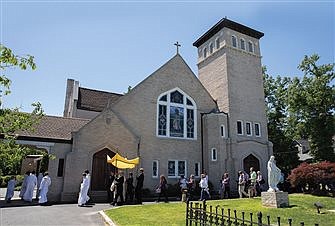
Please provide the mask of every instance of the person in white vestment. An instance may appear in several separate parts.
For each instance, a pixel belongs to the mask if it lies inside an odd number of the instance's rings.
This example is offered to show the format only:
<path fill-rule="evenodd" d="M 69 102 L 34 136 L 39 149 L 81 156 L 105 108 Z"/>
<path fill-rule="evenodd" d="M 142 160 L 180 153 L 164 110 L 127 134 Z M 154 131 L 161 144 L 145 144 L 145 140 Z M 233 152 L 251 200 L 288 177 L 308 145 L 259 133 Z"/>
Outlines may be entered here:
<path fill-rule="evenodd" d="M 45 172 L 39 187 L 39 202 L 42 206 L 43 205 L 47 203 L 47 197 L 48 189 L 51 184 L 51 179 L 48 174 L 48 172 Z"/>
<path fill-rule="evenodd" d="M 35 175 L 35 171 L 31 171 L 33 172 L 27 177 L 27 185 L 26 190 L 23 196 L 23 200 L 28 202 L 32 202 L 34 189 L 37 183 L 37 177 Z"/>
<path fill-rule="evenodd" d="M 41 182 L 43 178 L 43 174 L 44 173 L 40 172 L 37 177 L 37 185 L 36 196 L 36 200 L 38 200 L 39 194 L 40 188 L 39 190 Z"/>
<path fill-rule="evenodd" d="M 87 194 L 89 187 L 89 178 L 88 178 L 86 173 L 83 173 L 83 177 L 82 182 L 80 187 L 80 191 L 78 201 L 78 206 L 84 206 L 89 199 L 88 195 Z"/>
<path fill-rule="evenodd" d="M 277 185 L 280 181 L 281 177 L 281 171 L 276 165 L 275 161 L 275 157 L 273 156 L 271 156 L 269 160 L 267 165 L 268 173 L 268 181 L 269 187 L 268 192 L 274 192 L 279 191 Z"/>
<path fill-rule="evenodd" d="M 16 184 L 16 180 L 15 176 L 11 176 L 11 178 L 8 182 L 6 194 L 5 199 L 7 203 L 10 203 L 11 199 L 14 195 L 15 186 Z"/>
<path fill-rule="evenodd" d="M 24 174 L 24 178 L 22 183 L 21 188 L 19 195 L 19 196 L 21 199 L 22 201 L 23 199 L 23 197 L 26 190 L 27 185 L 27 181 L 29 174 L 30 176 L 30 171 L 28 171 Z"/>

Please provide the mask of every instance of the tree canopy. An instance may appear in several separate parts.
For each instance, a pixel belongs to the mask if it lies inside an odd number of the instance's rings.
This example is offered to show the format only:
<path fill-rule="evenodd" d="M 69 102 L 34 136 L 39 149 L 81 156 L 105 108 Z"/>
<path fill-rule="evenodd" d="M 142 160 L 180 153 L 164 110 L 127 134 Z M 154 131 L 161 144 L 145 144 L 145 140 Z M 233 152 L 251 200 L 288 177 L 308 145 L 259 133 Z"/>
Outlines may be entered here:
<path fill-rule="evenodd" d="M 292 78 L 279 76 L 275 78 L 267 74 L 264 66 L 263 71 L 265 98 L 267 108 L 269 139 L 274 143 L 274 153 L 279 164 L 283 164 L 281 167 L 288 170 L 294 168 L 298 163 L 295 153 L 297 152 L 292 144 L 294 140 L 303 139 L 307 139 L 310 144 L 311 152 L 315 162 L 327 160 L 330 161 L 335 161 L 334 146 L 334 142 L 333 137 L 335 133 L 334 115 L 335 105 L 334 74 L 334 64 L 318 65 L 319 56 L 315 54 L 311 56 L 305 56 L 298 67 L 304 74 L 302 78 L 296 77 Z"/>
<path fill-rule="evenodd" d="M 21 160 L 28 154 L 35 154 L 41 152 L 31 147 L 21 146 L 16 143 L 17 133 L 26 130 L 32 130 L 34 125 L 40 118 L 44 114 L 40 103 L 33 103 L 34 110 L 30 113 L 21 113 L 19 108 L 10 109 L 2 108 L 3 97 L 11 93 L 10 92 L 11 80 L 6 76 L 5 71 L 10 68 L 19 68 L 22 70 L 30 69 L 35 70 L 36 66 L 34 62 L 34 57 L 29 55 L 25 56 L 19 56 L 14 54 L 11 50 L 0 43 L 0 68 L 1 72 L 0 79 L 0 132 L 1 138 L 0 142 L 0 159 L 3 159 L 0 163 L 0 174 L 8 175 L 9 174 L 19 174 L 20 170 Z"/>

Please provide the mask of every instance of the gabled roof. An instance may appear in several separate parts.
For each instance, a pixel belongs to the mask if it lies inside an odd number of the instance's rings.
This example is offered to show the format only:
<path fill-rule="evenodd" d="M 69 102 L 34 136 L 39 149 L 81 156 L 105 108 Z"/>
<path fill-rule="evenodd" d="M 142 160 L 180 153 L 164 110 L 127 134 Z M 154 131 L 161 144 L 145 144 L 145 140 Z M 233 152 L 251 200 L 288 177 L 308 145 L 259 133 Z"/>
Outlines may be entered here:
<path fill-rule="evenodd" d="M 93 111 L 100 112 L 106 107 L 109 100 L 111 101 L 110 103 L 112 104 L 116 102 L 119 98 L 123 96 L 122 94 L 112 93 L 104 91 L 95 90 L 86 88 L 79 87 L 78 93 L 78 97 L 77 108 L 79 109 Z"/>
<path fill-rule="evenodd" d="M 238 23 L 230 20 L 226 18 L 223 18 L 203 35 L 197 40 L 193 43 L 193 46 L 198 47 L 202 45 L 204 43 L 219 31 L 223 28 L 226 27 L 249 36 L 259 39 L 264 36 L 264 33 L 258 31 Z"/>
<path fill-rule="evenodd" d="M 34 131 L 28 131 L 18 132 L 19 136 L 18 139 L 23 139 L 27 138 L 30 139 L 34 138 L 35 140 L 40 139 L 45 139 L 71 141 L 72 137 L 71 133 L 79 130 L 83 126 L 91 120 L 86 119 L 72 118 L 68 118 L 53 116 L 43 116 L 40 120 L 34 127 Z"/>

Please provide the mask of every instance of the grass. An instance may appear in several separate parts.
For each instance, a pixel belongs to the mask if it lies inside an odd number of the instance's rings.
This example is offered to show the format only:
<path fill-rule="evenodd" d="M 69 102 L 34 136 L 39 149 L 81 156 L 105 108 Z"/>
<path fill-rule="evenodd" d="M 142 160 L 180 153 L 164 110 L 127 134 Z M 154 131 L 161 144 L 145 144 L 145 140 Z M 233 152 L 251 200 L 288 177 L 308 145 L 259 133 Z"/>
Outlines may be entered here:
<path fill-rule="evenodd" d="M 262 206 L 260 197 L 249 199 L 211 200 L 207 202 L 208 206 L 213 206 L 213 208 L 218 205 L 222 208 L 226 209 L 237 210 L 238 216 L 239 218 L 241 214 L 243 210 L 249 218 L 250 211 L 254 214 L 253 218 L 255 222 L 258 211 L 262 212 L 264 216 L 270 215 L 272 219 L 276 219 L 279 215 L 281 219 L 281 225 L 288 225 L 287 223 L 289 218 L 293 218 L 293 225 L 300 225 L 300 222 L 304 222 L 306 226 L 309 225 L 319 224 L 321 226 L 335 225 L 335 213 L 328 210 L 335 210 L 335 199 L 328 197 L 319 197 L 310 195 L 298 194 L 289 194 L 289 201 L 290 207 L 286 208 L 268 208 Z M 143 226 L 176 225 L 185 225 L 185 216 L 186 204 L 179 202 L 174 202 L 170 203 L 156 203 L 137 206 L 124 206 L 107 210 L 104 211 L 113 221 L 115 223 L 120 226 L 129 225 Z M 320 202 L 324 206 L 321 210 L 322 214 L 318 214 L 314 205 L 315 202 Z M 262 218 L 264 223 L 266 218 Z M 274 224 L 276 222 L 270 222 Z"/>

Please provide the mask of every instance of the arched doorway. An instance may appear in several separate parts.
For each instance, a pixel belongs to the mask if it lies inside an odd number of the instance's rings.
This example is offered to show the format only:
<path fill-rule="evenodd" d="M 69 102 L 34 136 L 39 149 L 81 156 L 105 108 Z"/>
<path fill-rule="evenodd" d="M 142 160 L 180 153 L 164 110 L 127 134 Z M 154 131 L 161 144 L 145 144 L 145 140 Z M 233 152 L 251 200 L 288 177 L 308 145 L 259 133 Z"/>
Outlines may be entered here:
<path fill-rule="evenodd" d="M 260 165 L 259 160 L 253 155 L 251 154 L 249 155 L 245 158 L 243 160 L 243 168 L 245 172 L 249 173 L 250 169 L 250 167 L 253 167 L 256 172 L 260 169 Z"/>
<path fill-rule="evenodd" d="M 110 173 L 110 171 L 116 172 L 117 169 L 111 164 L 107 164 L 107 155 L 112 158 L 112 157 L 116 154 L 107 148 L 104 149 L 98 152 L 93 155 L 92 171 L 91 184 L 91 190 L 94 191 L 106 191 L 107 181 L 108 176 Z"/>

